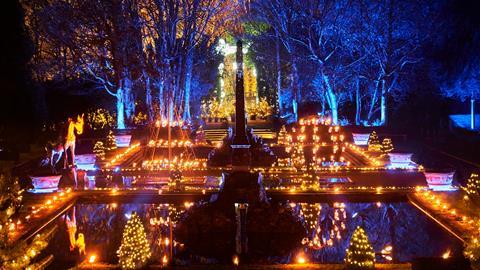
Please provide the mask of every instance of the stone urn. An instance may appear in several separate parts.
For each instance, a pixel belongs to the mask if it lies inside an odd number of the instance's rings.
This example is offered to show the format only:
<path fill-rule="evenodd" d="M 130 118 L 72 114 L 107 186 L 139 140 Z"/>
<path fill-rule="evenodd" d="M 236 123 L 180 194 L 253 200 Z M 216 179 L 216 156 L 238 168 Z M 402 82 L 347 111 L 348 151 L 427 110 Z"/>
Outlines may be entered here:
<path fill-rule="evenodd" d="M 354 144 L 358 146 L 367 146 L 370 135 L 369 133 L 352 133 Z"/>
<path fill-rule="evenodd" d="M 413 153 L 390 153 L 388 154 L 389 158 L 389 163 L 388 168 L 393 169 L 411 169 L 416 168 L 416 164 L 411 160 Z"/>
<path fill-rule="evenodd" d="M 115 138 L 117 147 L 121 148 L 125 147 L 129 147 L 130 145 L 131 140 L 132 136 L 131 134 L 117 134 L 119 135 L 115 135 Z"/>
<path fill-rule="evenodd" d="M 439 191 L 454 190 L 454 188 L 452 185 L 454 174 L 456 172 L 424 172 L 425 177 L 429 188 L 435 191 Z"/>
<path fill-rule="evenodd" d="M 32 180 L 32 184 L 34 188 L 32 192 L 37 193 L 48 193 L 53 192 L 58 190 L 58 186 L 60 181 L 61 175 L 50 175 L 48 176 L 29 176 Z"/>
<path fill-rule="evenodd" d="M 75 158 L 75 165 L 76 163 L 78 169 L 86 171 L 93 171 L 95 170 L 96 156 L 95 154 L 83 154 L 81 155 L 76 155 Z"/>

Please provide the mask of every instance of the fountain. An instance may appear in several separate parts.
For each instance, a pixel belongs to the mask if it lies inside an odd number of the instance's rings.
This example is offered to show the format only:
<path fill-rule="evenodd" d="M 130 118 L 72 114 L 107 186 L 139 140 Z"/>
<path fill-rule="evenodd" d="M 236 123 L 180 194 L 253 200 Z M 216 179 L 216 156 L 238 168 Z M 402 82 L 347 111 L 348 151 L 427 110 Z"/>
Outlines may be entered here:
<path fill-rule="evenodd" d="M 178 226 L 176 232 L 180 240 L 199 254 L 221 258 L 228 260 L 234 255 L 239 255 L 244 262 L 257 257 L 281 255 L 300 245 L 305 230 L 300 220 L 293 214 L 292 209 L 284 207 L 278 204 L 270 204 L 262 183 L 262 175 L 258 173 L 251 173 L 252 158 L 259 155 L 258 151 L 267 156 L 272 157 L 271 151 L 253 136 L 249 136 L 246 130 L 245 107 L 245 100 L 243 80 L 243 67 L 242 43 L 240 39 L 237 43 L 237 47 L 236 100 L 235 108 L 236 112 L 235 132 L 224 140 L 224 144 L 222 148 L 216 150 L 210 155 L 210 159 L 224 159 L 228 156 L 232 169 L 231 173 L 222 173 L 222 184 L 219 192 L 211 197 L 209 203 L 192 208 Z"/>

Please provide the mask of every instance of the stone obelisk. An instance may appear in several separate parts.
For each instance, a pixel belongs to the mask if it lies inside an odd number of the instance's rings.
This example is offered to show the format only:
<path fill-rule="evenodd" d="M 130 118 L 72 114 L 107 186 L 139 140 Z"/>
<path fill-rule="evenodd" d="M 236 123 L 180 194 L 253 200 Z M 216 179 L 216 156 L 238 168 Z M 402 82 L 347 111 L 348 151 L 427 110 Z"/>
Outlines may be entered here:
<path fill-rule="evenodd" d="M 250 144 L 246 132 L 245 102 L 244 84 L 243 67 L 243 59 L 242 40 L 237 41 L 236 61 L 237 65 L 236 74 L 235 97 L 235 131 L 232 146 L 232 166 L 233 170 L 242 171 L 248 170 L 250 165 L 250 150 L 249 152 Z"/>

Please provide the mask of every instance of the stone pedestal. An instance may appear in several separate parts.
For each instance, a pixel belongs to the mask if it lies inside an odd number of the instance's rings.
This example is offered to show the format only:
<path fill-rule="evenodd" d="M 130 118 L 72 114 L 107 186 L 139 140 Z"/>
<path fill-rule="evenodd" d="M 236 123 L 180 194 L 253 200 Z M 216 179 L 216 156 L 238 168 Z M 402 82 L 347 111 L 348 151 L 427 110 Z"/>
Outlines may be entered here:
<path fill-rule="evenodd" d="M 251 158 L 250 147 L 250 145 L 231 145 L 232 149 L 232 155 L 231 159 L 232 169 L 235 171 L 249 171 Z"/>
<path fill-rule="evenodd" d="M 446 191 L 457 190 L 452 185 L 454 174 L 456 172 L 424 172 L 425 177 L 428 185 L 428 187 L 434 191 Z"/>
<path fill-rule="evenodd" d="M 354 144 L 358 146 L 367 146 L 370 134 L 368 133 L 352 133 Z"/>
<path fill-rule="evenodd" d="M 29 176 L 32 180 L 32 184 L 35 188 L 31 191 L 34 193 L 48 193 L 53 192 L 58 190 L 58 186 L 60 181 L 61 175 L 52 175 L 50 176 Z"/>
<path fill-rule="evenodd" d="M 411 160 L 411 158 L 413 154 L 411 153 L 389 153 L 388 155 L 390 161 L 388 167 L 390 169 L 414 169 L 417 167 L 415 163 Z"/>
<path fill-rule="evenodd" d="M 236 203 L 247 203 L 254 204 L 267 202 L 267 197 L 262 182 L 263 176 L 259 173 L 253 173 L 237 171 L 235 172 L 222 174 L 222 184 L 216 201 L 221 204 L 228 205 L 233 205 Z"/>

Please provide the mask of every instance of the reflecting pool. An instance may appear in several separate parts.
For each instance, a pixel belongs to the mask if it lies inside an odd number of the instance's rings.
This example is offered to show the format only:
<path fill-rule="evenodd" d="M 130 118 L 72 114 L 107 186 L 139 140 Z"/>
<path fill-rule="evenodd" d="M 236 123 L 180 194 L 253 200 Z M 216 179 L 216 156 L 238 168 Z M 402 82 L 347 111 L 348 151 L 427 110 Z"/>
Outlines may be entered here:
<path fill-rule="evenodd" d="M 248 246 L 262 246 L 254 250 L 264 250 L 266 254 L 255 254 L 249 263 L 294 263 L 299 256 L 310 262 L 331 263 L 342 263 L 352 234 L 358 225 L 364 228 L 377 255 L 376 259 L 380 262 L 394 261 L 399 262 L 408 262 L 417 257 L 438 257 L 448 251 L 453 255 L 462 253 L 462 244 L 407 202 L 352 203 L 348 202 L 324 203 L 308 203 L 285 201 L 280 204 L 291 208 L 305 226 L 305 236 L 300 243 L 293 243 L 287 248 L 277 249 L 274 239 L 282 236 L 261 235 L 249 236 Z M 150 245 L 152 255 L 151 262 L 158 265 L 166 258 L 177 265 L 230 263 L 235 249 L 229 245 L 234 245 L 235 235 L 224 235 L 226 245 L 217 252 L 198 253 L 181 240 L 176 230 L 182 219 L 197 203 L 186 202 L 184 203 L 154 204 L 124 203 L 88 204 L 79 203 L 69 210 L 67 214 L 57 220 L 58 230 L 45 251 L 46 254 L 53 254 L 55 259 L 49 269 L 59 269 L 75 266 L 90 255 L 96 255 L 96 261 L 112 264 L 118 263 L 116 252 L 121 242 L 123 229 L 132 212 L 136 212 L 142 220 Z M 70 247 L 72 233 L 75 229 L 77 238 L 80 233 L 84 235 L 86 255 L 79 255 L 78 248 Z M 249 220 L 247 215 L 247 224 L 254 221 Z"/>

